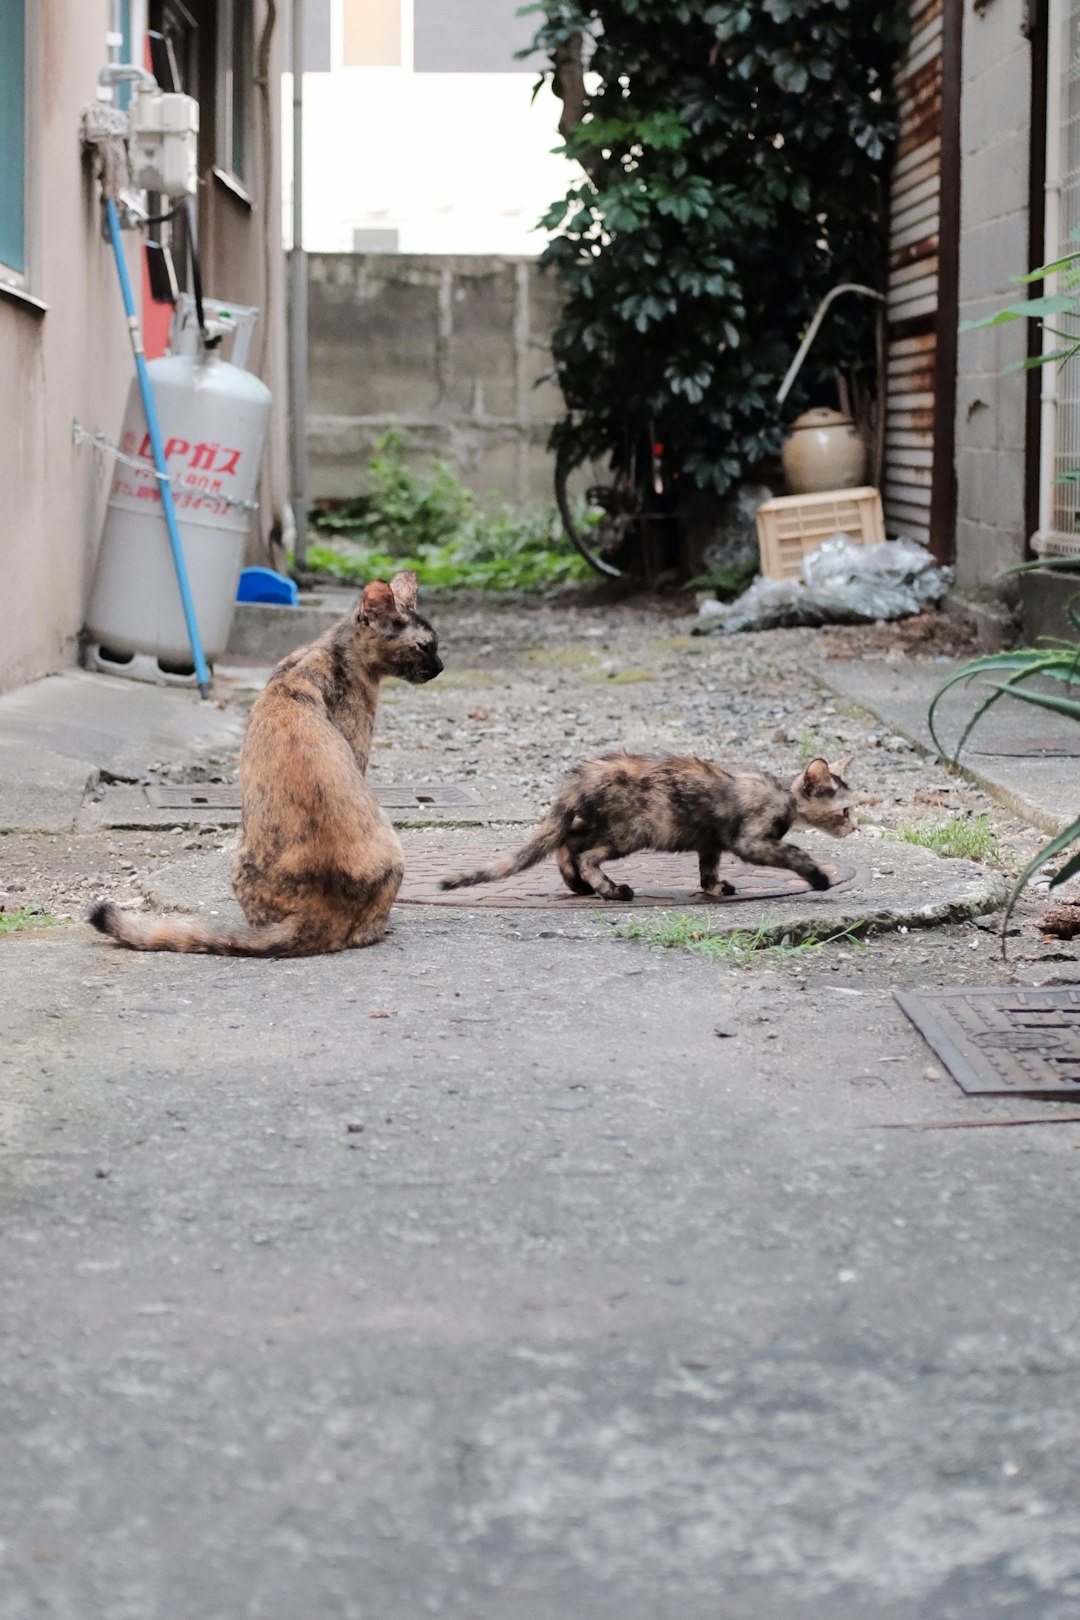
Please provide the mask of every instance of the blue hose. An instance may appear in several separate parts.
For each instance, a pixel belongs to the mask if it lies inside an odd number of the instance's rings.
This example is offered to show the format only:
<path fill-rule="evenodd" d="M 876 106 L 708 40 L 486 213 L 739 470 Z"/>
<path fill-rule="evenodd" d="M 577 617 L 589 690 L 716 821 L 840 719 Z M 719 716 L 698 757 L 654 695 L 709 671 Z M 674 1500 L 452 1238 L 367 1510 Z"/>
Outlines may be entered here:
<path fill-rule="evenodd" d="M 126 262 L 123 254 L 120 225 L 115 203 L 112 198 L 106 198 L 106 208 L 110 237 L 118 272 L 155 469 L 199 690 L 204 699 L 210 697 L 210 678 L 203 652 L 178 526 L 172 489 L 165 459 L 160 429 Z"/>

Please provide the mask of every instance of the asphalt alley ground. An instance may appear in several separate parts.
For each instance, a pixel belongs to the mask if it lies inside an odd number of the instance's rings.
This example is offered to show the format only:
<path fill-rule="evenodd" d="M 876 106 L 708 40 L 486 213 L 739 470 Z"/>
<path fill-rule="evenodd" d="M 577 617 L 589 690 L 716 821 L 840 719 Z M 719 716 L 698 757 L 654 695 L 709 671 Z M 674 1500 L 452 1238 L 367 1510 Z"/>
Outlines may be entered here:
<path fill-rule="evenodd" d="M 0 1620 L 306 1620 L 310 1618 L 497 1620 L 1071 1620 L 1080 1610 L 1080 1546 L 1075 1531 L 1080 1431 L 1080 1290 L 1073 1261 L 1079 1131 L 1065 1105 L 963 1098 L 894 1003 L 892 987 L 1080 980 L 1075 952 L 1040 942 L 1032 897 L 1004 968 L 989 925 L 965 921 L 730 965 L 620 937 L 611 913 L 399 907 L 386 945 L 337 957 L 276 964 L 122 953 L 79 924 L 32 928 L 1 941 L 0 1150 L 2 1394 Z M 985 814 L 1003 865 L 972 877 L 999 888 L 1041 836 L 811 677 L 826 642 L 801 633 L 690 647 L 677 621 L 623 607 L 438 609 L 450 680 L 386 693 L 373 773 L 496 785 L 487 822 L 514 840 L 569 758 L 617 743 L 738 756 L 793 770 L 808 747 L 857 751 L 869 829 L 839 847 L 869 891 L 904 872 L 903 824 Z M 77 909 L 93 890 L 210 908 L 234 831 L 227 824 L 108 826 L 109 782 L 62 816 L 79 774 L 49 776 L 60 831 L 10 832 L 2 842 L 7 903 Z M 203 732 L 148 731 L 141 764 L 159 779 L 228 772 L 239 701 Z M 898 650 L 885 633 L 856 645 L 876 665 Z M 999 1129 L 1015 1115 L 1054 1123 Z"/>

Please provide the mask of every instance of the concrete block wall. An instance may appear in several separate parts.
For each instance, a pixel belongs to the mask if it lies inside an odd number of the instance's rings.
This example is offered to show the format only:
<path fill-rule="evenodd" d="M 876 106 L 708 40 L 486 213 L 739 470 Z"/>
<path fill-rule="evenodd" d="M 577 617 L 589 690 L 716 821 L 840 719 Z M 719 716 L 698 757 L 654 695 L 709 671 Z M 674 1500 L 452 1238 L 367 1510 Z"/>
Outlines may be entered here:
<path fill-rule="evenodd" d="M 977 10 L 973 0 L 965 0 L 961 118 L 962 165 L 959 276 L 960 321 L 980 319 L 1025 295 L 1009 279 L 1028 270 L 1028 182 L 1031 51 L 1023 30 L 1025 0 L 990 0 Z M 1026 537 L 1024 532 L 1026 373 L 1003 374 L 1008 363 L 1026 358 L 1028 323 L 1018 321 L 984 331 L 960 333 L 958 351 L 956 441 L 957 495 L 957 583 L 971 590 L 991 585 L 1000 569 L 1023 559 Z"/>
<path fill-rule="evenodd" d="M 412 451 L 450 459 L 463 481 L 482 495 L 493 493 L 516 505 L 551 505 L 553 465 L 546 443 L 551 424 L 562 412 L 558 385 L 541 380 L 551 367 L 550 341 L 562 297 L 551 277 L 541 275 L 535 260 L 521 258 L 372 254 L 312 254 L 309 261 L 309 499 L 338 498 L 357 493 L 375 441 L 393 425 L 406 430 Z"/>

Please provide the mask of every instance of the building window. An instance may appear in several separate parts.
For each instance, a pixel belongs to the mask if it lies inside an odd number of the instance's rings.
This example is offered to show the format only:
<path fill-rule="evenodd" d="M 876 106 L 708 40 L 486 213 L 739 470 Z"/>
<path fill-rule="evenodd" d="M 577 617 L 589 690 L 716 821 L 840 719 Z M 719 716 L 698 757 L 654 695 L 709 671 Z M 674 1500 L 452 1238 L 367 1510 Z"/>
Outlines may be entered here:
<path fill-rule="evenodd" d="M 0 167 L 0 279 L 21 285 L 25 283 L 27 264 L 26 238 L 27 142 L 27 35 L 26 0 L 0 0 L 0 153 L 4 154 Z"/>
<path fill-rule="evenodd" d="M 401 0 L 343 0 L 343 61 L 345 66 L 370 67 L 399 67 L 402 63 L 402 37 Z"/>
<path fill-rule="evenodd" d="M 248 123 L 252 77 L 251 7 L 242 0 L 221 0 L 218 21 L 218 95 L 215 140 L 217 169 L 244 188 L 247 182 L 248 144 Z"/>

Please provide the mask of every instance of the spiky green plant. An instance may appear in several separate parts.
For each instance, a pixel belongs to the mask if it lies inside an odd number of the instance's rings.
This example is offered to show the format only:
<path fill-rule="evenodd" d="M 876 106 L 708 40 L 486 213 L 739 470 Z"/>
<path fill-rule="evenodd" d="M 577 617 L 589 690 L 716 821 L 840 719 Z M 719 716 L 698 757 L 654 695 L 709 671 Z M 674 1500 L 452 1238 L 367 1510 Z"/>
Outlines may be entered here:
<path fill-rule="evenodd" d="M 992 682 L 972 713 L 951 756 L 954 765 L 974 728 L 993 705 L 1005 696 L 1080 722 L 1080 593 L 1069 600 L 1064 610 L 1077 631 L 1077 639 L 1042 637 L 1037 646 L 986 655 L 962 666 L 943 682 L 931 701 L 928 718 L 931 735 L 942 757 L 950 757 L 939 736 L 935 723 L 938 706 L 948 689 L 983 675 L 1000 674 L 1006 679 Z M 1020 894 L 1033 875 L 1080 839 L 1080 816 L 1038 852 L 1020 875 L 1009 898 L 1002 924 L 1002 937 Z M 1075 853 L 1051 876 L 1050 887 L 1054 889 L 1080 873 L 1080 852 Z M 1032 689 L 1030 683 L 1037 679 L 1058 683 L 1063 692 Z"/>
<path fill-rule="evenodd" d="M 1077 639 L 1041 637 L 1037 646 L 992 654 L 973 660 L 947 678 L 932 698 L 928 716 L 931 735 L 942 756 L 948 757 L 935 728 L 935 713 L 944 694 L 955 685 L 986 674 L 1005 675 L 1004 681 L 993 682 L 969 719 L 951 757 L 955 764 L 974 727 L 999 698 L 1008 697 L 1080 721 L 1080 597 L 1079 593 L 1068 600 L 1065 611 L 1077 634 Z M 1009 372 L 1054 364 L 1063 369 L 1080 356 L 1080 249 L 1072 250 L 1053 262 L 1011 279 L 1018 285 L 1034 285 L 1053 275 L 1058 279 L 1057 291 L 1007 306 L 982 320 L 962 323 L 960 331 L 993 327 L 1019 319 L 1035 320 L 1057 340 L 1058 346 L 1007 366 Z M 1002 948 L 1004 953 L 1006 927 L 1019 896 L 1033 874 L 1080 840 L 1080 816 L 1039 851 L 1022 872 L 1010 896 L 1002 922 Z M 1080 557 L 1044 557 L 1003 570 L 1002 575 L 1048 569 L 1066 573 L 1080 568 Z M 1080 872 L 1080 853 L 1075 853 L 1051 876 L 1050 887 L 1055 889 Z M 1028 685 L 1037 679 L 1060 684 L 1064 692 L 1034 690 Z M 1060 473 L 1058 482 L 1080 482 L 1080 467 Z M 1080 227 L 1070 234 L 1080 242 Z"/>
<path fill-rule="evenodd" d="M 1057 341 L 1057 348 L 1045 347 L 1038 353 L 1010 363 L 1004 367 L 1006 373 L 1032 369 L 1053 363 L 1060 370 L 1080 357 L 1080 252 L 1080 247 L 1026 274 L 1009 278 L 1017 285 L 1040 284 L 1050 277 L 1057 277 L 1058 290 L 1006 306 L 986 318 L 960 323 L 960 332 L 993 328 L 1020 319 L 1034 320 Z M 1067 572 L 1080 569 L 1080 556 L 1041 557 L 1003 569 L 1000 578 L 1037 569 Z M 1059 472 L 1056 482 L 1060 484 L 1080 484 L 1080 466 Z M 1072 240 L 1080 241 L 1080 226 L 1069 233 Z M 1050 325 L 1052 319 L 1066 324 Z"/>

